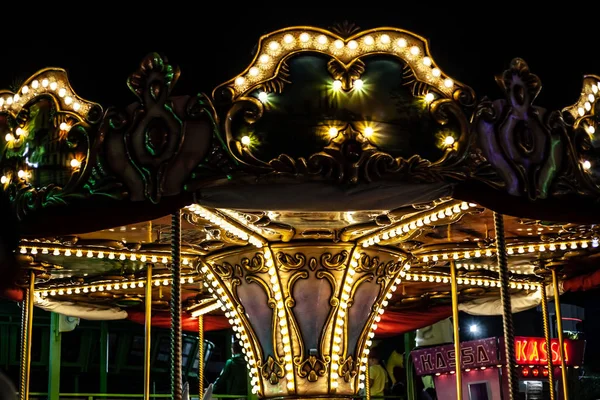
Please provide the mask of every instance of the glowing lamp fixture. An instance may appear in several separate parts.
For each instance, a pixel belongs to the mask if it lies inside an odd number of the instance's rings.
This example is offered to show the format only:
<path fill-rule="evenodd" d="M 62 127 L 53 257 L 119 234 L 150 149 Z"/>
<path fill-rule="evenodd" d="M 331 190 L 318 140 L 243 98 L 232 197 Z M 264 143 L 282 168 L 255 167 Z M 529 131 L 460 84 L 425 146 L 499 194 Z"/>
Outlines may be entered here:
<path fill-rule="evenodd" d="M 454 137 L 450 136 L 447 136 L 444 140 L 444 144 L 447 146 L 452 146 L 455 142 L 455 141 Z"/>
<path fill-rule="evenodd" d="M 374 131 L 375 130 L 371 127 L 366 127 L 364 130 L 364 135 L 367 137 L 369 137 L 373 135 Z"/>
<path fill-rule="evenodd" d="M 81 166 L 81 162 L 75 158 L 73 158 L 70 162 L 70 166 L 73 168 L 79 168 Z"/>
<path fill-rule="evenodd" d="M 8 182 L 8 178 L 6 176 L 2 176 L 1 178 L 0 176 L 0 183 L 2 184 L 6 184 Z"/>
<path fill-rule="evenodd" d="M 342 87 L 342 82 L 339 80 L 334 80 L 332 86 L 335 91 L 340 90 Z"/>
<path fill-rule="evenodd" d="M 425 102 L 427 103 L 431 103 L 434 99 L 435 98 L 434 94 L 430 92 L 425 95 Z"/>
<path fill-rule="evenodd" d="M 334 138 L 338 135 L 338 131 L 337 128 L 333 127 L 330 127 L 328 132 L 330 137 L 333 138 Z"/>
<path fill-rule="evenodd" d="M 358 90 L 361 90 L 363 88 L 364 82 L 360 79 L 356 79 L 353 83 L 353 87 Z"/>
<path fill-rule="evenodd" d="M 473 324 L 471 325 L 470 325 L 469 329 L 470 333 L 471 333 L 475 334 L 479 332 L 479 327 L 477 325 Z"/>
<path fill-rule="evenodd" d="M 265 103 L 268 99 L 268 95 L 267 93 L 263 91 L 258 94 L 258 99 L 263 103 Z"/>
<path fill-rule="evenodd" d="M 589 160 L 585 160 L 582 162 L 582 166 L 584 170 L 589 170 L 591 167 L 591 162 Z"/>
<path fill-rule="evenodd" d="M 241 139 L 241 143 L 245 146 L 248 146 L 249 145 L 251 141 L 249 136 L 243 136 Z"/>

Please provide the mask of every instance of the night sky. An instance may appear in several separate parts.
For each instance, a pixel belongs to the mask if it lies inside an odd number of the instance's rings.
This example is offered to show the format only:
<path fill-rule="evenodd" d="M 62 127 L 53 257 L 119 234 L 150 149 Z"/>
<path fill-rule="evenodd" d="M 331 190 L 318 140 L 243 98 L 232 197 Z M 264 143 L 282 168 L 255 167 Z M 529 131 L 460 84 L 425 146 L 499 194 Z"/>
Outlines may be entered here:
<path fill-rule="evenodd" d="M 506 69 L 513 57 L 522 57 L 542 80 L 543 89 L 536 103 L 551 109 L 560 109 L 575 102 L 579 95 L 584 74 L 600 74 L 598 35 L 600 28 L 600 5 L 573 10 L 567 4 L 553 10 L 546 2 L 537 12 L 530 2 L 479 2 L 480 6 L 460 9 L 448 6 L 439 6 L 434 2 L 422 2 L 423 8 L 406 7 L 406 2 L 364 2 L 351 6 L 338 2 L 329 9 L 304 3 L 280 3 L 279 7 L 259 9 L 251 3 L 228 3 L 227 8 L 196 1 L 192 7 L 177 7 L 174 2 L 161 2 L 152 10 L 140 3 L 145 9 L 136 14 L 122 9 L 90 2 L 85 15 L 71 16 L 69 10 L 48 6 L 48 13 L 35 11 L 31 5 L 21 12 L 15 10 L 3 16 L 5 30 L 2 47 L 3 56 L 0 60 L 0 88 L 7 88 L 19 83 L 41 68 L 52 66 L 65 68 L 76 93 L 89 100 L 108 106 L 124 106 L 136 99 L 126 86 L 127 76 L 136 70 L 142 58 L 151 51 L 161 52 L 181 68 L 181 75 L 174 94 L 210 93 L 215 86 L 241 72 L 252 59 L 252 51 L 260 35 L 284 27 L 296 25 L 312 25 L 325 28 L 345 20 L 355 23 L 363 29 L 384 26 L 404 28 L 429 39 L 430 50 L 435 61 L 452 77 L 472 87 L 479 98 L 486 95 L 495 99 L 502 95 L 493 77 Z M 588 306 L 588 314 L 600 312 L 596 304 L 597 293 L 589 293 L 581 302 Z M 600 334 L 599 322 L 586 321 L 586 329 Z M 597 346 L 589 343 L 587 357 L 592 353 L 600 353 Z M 530 7 L 530 11 L 520 9 L 518 5 Z M 12 18 L 16 24 L 7 24 Z"/>

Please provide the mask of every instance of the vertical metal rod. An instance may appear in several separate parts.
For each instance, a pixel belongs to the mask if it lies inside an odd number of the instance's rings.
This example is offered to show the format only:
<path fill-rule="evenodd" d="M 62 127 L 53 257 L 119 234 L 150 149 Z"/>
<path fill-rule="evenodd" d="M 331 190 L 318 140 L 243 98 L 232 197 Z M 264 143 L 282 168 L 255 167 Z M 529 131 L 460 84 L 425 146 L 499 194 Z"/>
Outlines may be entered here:
<path fill-rule="evenodd" d="M 551 351 L 551 341 L 549 325 L 548 309 L 547 304 L 548 301 L 546 291 L 546 287 L 545 283 L 542 283 L 540 288 L 541 294 L 541 301 L 543 321 L 543 326 L 546 348 L 547 355 L 548 379 L 550 396 L 550 400 L 554 400 L 555 398 L 554 388 L 553 369 Z"/>
<path fill-rule="evenodd" d="M 24 298 L 21 305 L 21 328 L 20 335 L 21 333 L 20 364 L 20 375 L 19 398 L 21 400 L 25 400 L 25 387 L 27 384 L 26 377 L 27 349 L 27 331 L 28 321 L 27 323 L 28 315 L 28 302 L 29 298 L 28 293 L 26 288 Z"/>
<path fill-rule="evenodd" d="M 365 373 L 365 400 L 369 400 L 371 399 L 370 388 L 370 368 L 369 361 L 367 361 L 367 363 Z"/>
<path fill-rule="evenodd" d="M 569 399 L 568 390 L 568 384 L 566 364 L 565 362 L 564 347 L 563 329 L 562 322 L 562 315 L 560 301 L 559 297 L 560 295 L 557 276 L 556 270 L 552 268 L 552 277 L 554 293 L 555 315 L 556 313 L 559 348 L 559 352 L 561 367 L 562 384 L 563 394 L 563 398 L 567 400 Z"/>
<path fill-rule="evenodd" d="M 204 319 L 202 314 L 198 318 L 198 338 L 199 342 L 198 355 L 199 359 L 198 368 L 199 390 L 199 400 L 203 396 L 204 390 Z"/>
<path fill-rule="evenodd" d="M 52 312 L 51 315 L 50 334 L 49 345 L 49 361 L 48 384 L 48 400 L 59 400 L 60 388 L 61 352 L 61 344 L 62 334 L 59 330 L 60 318 L 60 314 Z"/>
<path fill-rule="evenodd" d="M 109 345 L 110 337 L 108 332 L 108 328 L 107 321 L 102 321 L 100 327 L 100 377 L 99 381 L 100 385 L 100 393 L 108 393 L 108 384 L 107 379 L 108 375 L 109 355 Z"/>
<path fill-rule="evenodd" d="M 182 336 L 181 313 L 181 214 L 181 210 L 177 210 L 172 216 L 171 237 L 172 277 L 170 305 L 171 313 L 171 333 L 170 337 L 171 341 L 171 395 L 173 400 L 182 400 Z"/>
<path fill-rule="evenodd" d="M 152 302 L 152 273 L 153 265 L 148 263 L 146 266 L 145 299 L 145 333 L 144 356 L 144 400 L 149 400 L 151 395 L 150 391 L 151 369 L 151 334 Z"/>
<path fill-rule="evenodd" d="M 451 283 L 452 310 L 453 322 L 454 343 L 455 359 L 455 369 L 456 391 L 456 398 L 463 400 L 462 391 L 462 358 L 459 331 L 459 319 L 458 298 L 457 275 L 456 266 L 453 260 L 450 261 Z"/>
<path fill-rule="evenodd" d="M 495 212 L 493 214 L 495 226 L 495 231 L 497 254 L 497 261 L 499 272 L 501 302 L 503 310 L 503 329 L 505 346 L 506 368 L 507 368 L 508 380 L 509 399 L 512 400 L 518 398 L 518 380 L 515 366 L 516 362 L 514 332 L 512 313 L 512 306 L 510 292 L 510 286 L 508 264 L 506 245 L 504 233 L 504 223 L 502 214 Z"/>
<path fill-rule="evenodd" d="M 31 366 L 32 331 L 33 325 L 34 300 L 35 290 L 35 274 L 31 270 L 29 280 L 29 286 L 26 294 L 27 298 L 27 319 L 26 334 L 25 357 L 25 366 L 24 385 L 22 386 L 23 398 L 25 400 L 29 400 L 29 382 Z"/>

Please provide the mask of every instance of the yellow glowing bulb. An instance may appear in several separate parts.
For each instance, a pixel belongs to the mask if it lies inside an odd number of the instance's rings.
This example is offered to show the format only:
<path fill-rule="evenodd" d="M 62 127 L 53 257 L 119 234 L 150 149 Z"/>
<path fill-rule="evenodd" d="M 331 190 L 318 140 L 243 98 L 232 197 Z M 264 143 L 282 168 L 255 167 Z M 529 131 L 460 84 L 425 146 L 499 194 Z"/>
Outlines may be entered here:
<path fill-rule="evenodd" d="M 433 68 L 435 69 L 432 69 L 432 75 L 435 77 L 439 77 L 441 75 L 441 71 L 437 68 Z"/>
<path fill-rule="evenodd" d="M 60 130 L 65 131 L 67 131 L 69 129 L 69 125 L 65 122 L 62 122 L 59 126 Z"/>
<path fill-rule="evenodd" d="M 322 45 L 326 44 L 327 42 L 327 37 L 324 35 L 319 35 L 317 39 L 317 42 Z"/>
<path fill-rule="evenodd" d="M 6 176 L 2 176 L 0 179 L 0 183 L 2 184 L 6 184 L 8 182 L 8 178 Z"/>
<path fill-rule="evenodd" d="M 364 39 L 364 43 L 369 46 L 372 45 L 373 45 L 374 41 L 373 37 L 371 36 L 366 36 Z"/>
<path fill-rule="evenodd" d="M 268 95 L 267 93 L 263 91 L 258 94 L 258 97 L 261 102 L 264 103 L 268 100 Z"/>
<path fill-rule="evenodd" d="M 43 79 L 42 82 L 42 86 L 44 87 L 48 87 L 49 83 L 49 80 L 47 79 Z"/>
<path fill-rule="evenodd" d="M 243 85 L 245 81 L 245 78 L 240 76 L 235 79 L 235 84 L 239 86 L 239 85 Z"/>
<path fill-rule="evenodd" d="M 455 142 L 455 141 L 454 137 L 450 136 L 447 136 L 444 140 L 444 142 L 446 146 L 450 146 L 454 144 Z"/>
<path fill-rule="evenodd" d="M 352 40 L 348 42 L 348 48 L 352 50 L 354 50 L 358 48 L 358 43 L 354 40 Z"/>
<path fill-rule="evenodd" d="M 334 127 L 330 127 L 328 132 L 330 137 L 334 138 L 335 137 L 338 135 L 338 129 Z"/>
<path fill-rule="evenodd" d="M 28 86 L 24 86 L 21 91 L 22 91 L 23 94 L 27 94 L 29 90 L 29 87 Z"/>
<path fill-rule="evenodd" d="M 293 36 L 290 34 L 286 34 L 284 37 L 284 42 L 288 44 L 292 43 L 294 40 Z"/>
<path fill-rule="evenodd" d="M 444 84 L 447 88 L 451 88 L 452 87 L 454 83 L 453 83 L 452 79 L 448 78 L 444 80 Z"/>
<path fill-rule="evenodd" d="M 259 61 L 264 64 L 265 63 L 269 62 L 269 56 L 265 54 L 263 54 L 259 57 Z"/>
<path fill-rule="evenodd" d="M 39 82 L 37 80 L 33 80 L 31 83 L 31 87 L 34 89 L 37 89 L 39 86 Z"/>
<path fill-rule="evenodd" d="M 371 127 L 366 127 L 364 131 L 364 135 L 367 137 L 373 136 L 371 135 L 374 133 L 374 129 Z"/>
<path fill-rule="evenodd" d="M 72 97 L 68 96 L 66 96 L 64 100 L 64 101 L 66 105 L 70 105 L 73 101 Z"/>
<path fill-rule="evenodd" d="M 425 100 L 428 104 L 429 103 L 433 101 L 435 96 L 434 95 L 434 94 L 430 92 L 425 95 Z"/>
<path fill-rule="evenodd" d="M 431 66 L 432 63 L 431 58 L 428 57 L 424 57 L 422 61 L 423 61 L 423 64 L 427 66 Z"/>
<path fill-rule="evenodd" d="M 25 171 L 21 170 L 19 170 L 17 174 L 18 177 L 22 179 L 22 177 L 23 179 L 26 175 Z"/>
<path fill-rule="evenodd" d="M 51 82 L 50 85 L 50 89 L 52 90 L 56 90 L 58 86 L 59 85 L 55 82 Z"/>
<path fill-rule="evenodd" d="M 241 139 L 241 143 L 246 146 L 248 146 L 249 145 L 251 141 L 249 136 L 243 136 Z"/>
<path fill-rule="evenodd" d="M 362 89 L 364 82 L 360 79 L 358 79 L 353 82 L 353 87 L 358 90 Z"/>
<path fill-rule="evenodd" d="M 389 35 L 385 34 L 383 34 L 380 38 L 381 43 L 385 44 L 389 44 L 390 43 L 390 39 Z"/>
<path fill-rule="evenodd" d="M 338 49 L 342 49 L 344 46 L 344 45 L 343 41 L 338 39 L 334 42 L 334 46 Z"/>
<path fill-rule="evenodd" d="M 77 111 L 81 108 L 81 104 L 77 102 L 73 103 L 73 108 L 76 112 Z"/>
<path fill-rule="evenodd" d="M 582 166 L 584 170 L 589 170 L 591 167 L 592 166 L 590 161 L 586 160 L 584 162 L 583 160 Z"/>
<path fill-rule="evenodd" d="M 407 46 L 407 42 L 406 39 L 402 38 L 401 38 L 399 39 L 398 39 L 397 43 L 398 47 L 403 48 Z"/>
<path fill-rule="evenodd" d="M 587 127 L 587 130 L 589 134 L 594 134 L 595 132 L 595 127 L 591 125 Z"/>
<path fill-rule="evenodd" d="M 300 41 L 305 43 L 309 41 L 310 39 L 310 35 L 307 33 L 302 33 L 300 36 Z"/>
<path fill-rule="evenodd" d="M 80 161 L 74 158 L 70 161 L 70 166 L 73 168 L 78 168 L 80 167 L 81 163 Z"/>
<path fill-rule="evenodd" d="M 280 46 L 278 42 L 272 41 L 271 43 L 270 41 L 269 48 L 274 51 L 279 49 Z"/>
<path fill-rule="evenodd" d="M 257 76 L 259 73 L 259 69 L 256 67 L 252 67 L 251 69 L 250 67 L 249 74 L 252 76 Z"/>
<path fill-rule="evenodd" d="M 412 46 L 410 49 L 410 53 L 413 55 L 418 55 L 420 51 L 419 47 L 415 46 Z"/>
<path fill-rule="evenodd" d="M 339 80 L 334 80 L 333 83 L 333 89 L 336 90 L 340 90 L 342 87 L 342 82 Z"/>
<path fill-rule="evenodd" d="M 21 128 L 19 128 L 21 127 L 17 128 L 15 132 L 16 132 L 17 136 L 19 136 L 24 135 L 25 131 Z"/>
<path fill-rule="evenodd" d="M 5 140 L 8 142 L 10 142 L 14 140 L 15 139 L 13 135 L 11 133 L 7 133 L 5 136 Z"/>

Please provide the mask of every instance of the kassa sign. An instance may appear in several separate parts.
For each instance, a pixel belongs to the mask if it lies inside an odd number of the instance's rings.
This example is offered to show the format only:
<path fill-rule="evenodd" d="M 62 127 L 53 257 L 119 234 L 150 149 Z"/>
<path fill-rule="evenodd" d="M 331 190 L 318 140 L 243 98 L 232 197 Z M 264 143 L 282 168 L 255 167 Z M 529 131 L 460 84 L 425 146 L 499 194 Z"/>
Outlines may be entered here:
<path fill-rule="evenodd" d="M 548 359 L 550 357 L 553 365 L 560 365 L 561 362 L 559 344 L 558 339 L 551 339 L 550 350 L 549 352 L 544 338 L 532 337 L 515 337 L 515 351 L 517 364 L 524 365 L 547 365 Z M 567 366 L 582 365 L 585 341 L 576 341 L 565 339 L 564 346 L 565 363 Z"/>

